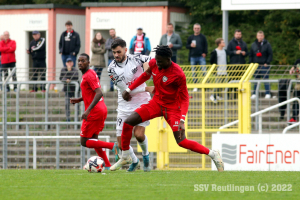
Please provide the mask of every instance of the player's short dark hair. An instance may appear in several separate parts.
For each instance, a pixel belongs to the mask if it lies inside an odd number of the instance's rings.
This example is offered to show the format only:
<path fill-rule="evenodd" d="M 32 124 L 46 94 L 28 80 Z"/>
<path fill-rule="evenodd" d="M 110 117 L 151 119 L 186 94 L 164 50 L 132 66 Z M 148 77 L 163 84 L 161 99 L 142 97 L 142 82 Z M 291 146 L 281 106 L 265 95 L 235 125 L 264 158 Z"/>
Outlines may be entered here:
<path fill-rule="evenodd" d="M 241 33 L 242 31 L 240 29 L 236 29 L 234 33 L 239 32 Z"/>
<path fill-rule="evenodd" d="M 155 47 L 153 52 L 156 52 L 156 55 L 159 55 L 163 57 L 171 58 L 172 56 L 172 50 L 168 47 L 170 46 L 164 45 L 157 45 L 159 46 Z"/>
<path fill-rule="evenodd" d="M 72 25 L 72 23 L 69 19 L 65 24 L 66 25 Z"/>
<path fill-rule="evenodd" d="M 216 45 L 219 46 L 219 44 L 224 40 L 221 38 L 217 38 L 215 41 Z"/>
<path fill-rule="evenodd" d="M 90 60 L 90 59 L 89 55 L 85 53 L 81 53 L 80 56 L 85 56 L 86 57 L 89 62 Z"/>
<path fill-rule="evenodd" d="M 117 39 L 113 41 L 111 45 L 111 49 L 114 49 L 119 46 L 123 48 L 126 47 L 126 42 L 122 39 Z"/>

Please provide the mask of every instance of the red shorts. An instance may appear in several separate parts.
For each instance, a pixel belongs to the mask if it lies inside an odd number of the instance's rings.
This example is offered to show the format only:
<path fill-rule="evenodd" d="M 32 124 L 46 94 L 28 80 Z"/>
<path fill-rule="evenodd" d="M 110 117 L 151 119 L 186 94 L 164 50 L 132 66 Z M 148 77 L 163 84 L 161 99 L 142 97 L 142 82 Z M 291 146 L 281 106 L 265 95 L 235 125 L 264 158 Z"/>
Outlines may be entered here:
<path fill-rule="evenodd" d="M 82 123 L 80 136 L 82 137 L 89 138 L 93 138 L 91 137 L 95 134 L 97 135 L 103 130 L 104 126 L 105 120 L 103 120 L 87 121 L 84 119 Z"/>
<path fill-rule="evenodd" d="M 160 105 L 155 101 L 153 99 L 151 100 L 150 100 L 148 104 L 144 104 L 139 107 L 139 108 L 135 110 L 140 116 L 141 117 L 143 122 L 148 120 L 153 119 L 157 117 L 164 116 L 165 119 L 172 129 L 174 131 L 172 132 L 179 131 L 179 126 L 181 115 L 181 110 L 178 108 L 167 108 Z"/>

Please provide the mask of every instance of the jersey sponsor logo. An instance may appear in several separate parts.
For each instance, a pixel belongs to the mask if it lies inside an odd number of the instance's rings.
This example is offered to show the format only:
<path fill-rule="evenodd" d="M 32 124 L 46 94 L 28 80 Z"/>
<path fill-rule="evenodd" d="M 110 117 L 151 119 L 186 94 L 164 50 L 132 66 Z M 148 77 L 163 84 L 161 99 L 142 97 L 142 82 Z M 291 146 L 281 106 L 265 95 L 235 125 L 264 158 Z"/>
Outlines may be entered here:
<path fill-rule="evenodd" d="M 162 82 L 166 82 L 168 79 L 165 75 L 162 80 L 164 81 Z"/>
<path fill-rule="evenodd" d="M 174 123 L 178 125 L 180 123 L 178 121 L 174 121 L 176 122 Z"/>
<path fill-rule="evenodd" d="M 135 74 L 138 70 L 138 68 L 136 66 L 133 70 L 132 68 L 132 73 Z"/>

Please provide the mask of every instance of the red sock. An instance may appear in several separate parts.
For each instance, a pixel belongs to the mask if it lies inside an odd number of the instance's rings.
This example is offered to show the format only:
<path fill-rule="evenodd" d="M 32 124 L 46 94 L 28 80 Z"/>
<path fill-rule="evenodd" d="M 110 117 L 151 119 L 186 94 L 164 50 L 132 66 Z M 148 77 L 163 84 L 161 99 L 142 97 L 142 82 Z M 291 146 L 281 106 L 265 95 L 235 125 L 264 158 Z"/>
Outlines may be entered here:
<path fill-rule="evenodd" d="M 122 132 L 121 137 L 121 142 L 122 150 L 129 150 L 130 141 L 132 137 L 132 133 L 134 126 L 132 126 L 126 123 L 124 123 Z"/>
<path fill-rule="evenodd" d="M 204 154 L 208 155 L 209 153 L 209 149 L 200 144 L 195 141 L 186 139 L 185 139 L 179 143 L 177 144 L 180 146 L 186 149 L 188 149 L 195 152 L 202 154 Z"/>
<path fill-rule="evenodd" d="M 108 158 L 107 157 L 105 150 L 104 150 L 101 148 L 95 148 L 96 153 L 97 151 L 98 156 L 102 158 L 103 159 L 105 163 L 105 167 L 111 167 L 111 165 Z"/>
<path fill-rule="evenodd" d="M 107 142 L 101 141 L 97 139 L 90 139 L 86 141 L 86 147 L 91 148 L 107 148 L 112 150 L 114 145 L 115 144 L 111 142 Z"/>

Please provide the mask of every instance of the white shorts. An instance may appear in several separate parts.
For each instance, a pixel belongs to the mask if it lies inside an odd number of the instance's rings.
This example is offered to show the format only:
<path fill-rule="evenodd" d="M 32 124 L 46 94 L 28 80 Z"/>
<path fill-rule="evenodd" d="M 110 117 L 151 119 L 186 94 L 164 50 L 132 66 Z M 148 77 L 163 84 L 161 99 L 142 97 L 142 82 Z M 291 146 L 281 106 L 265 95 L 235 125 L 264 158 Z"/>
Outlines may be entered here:
<path fill-rule="evenodd" d="M 129 113 L 119 112 L 118 111 L 116 126 L 116 133 L 117 137 L 121 136 L 124 123 L 124 121 L 133 113 L 127 112 Z M 143 122 L 135 126 L 140 126 L 145 127 L 149 125 L 150 125 L 150 121 L 147 121 Z"/>

